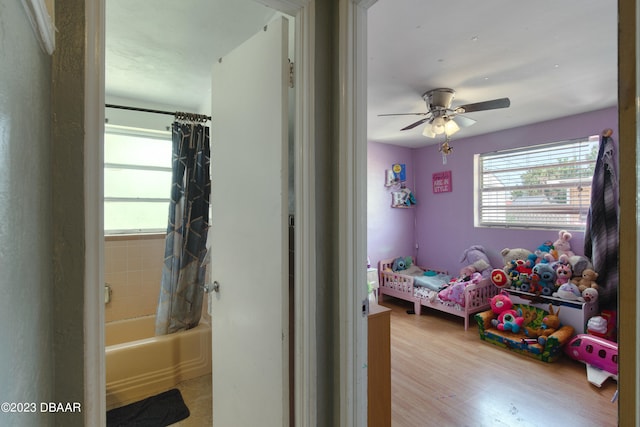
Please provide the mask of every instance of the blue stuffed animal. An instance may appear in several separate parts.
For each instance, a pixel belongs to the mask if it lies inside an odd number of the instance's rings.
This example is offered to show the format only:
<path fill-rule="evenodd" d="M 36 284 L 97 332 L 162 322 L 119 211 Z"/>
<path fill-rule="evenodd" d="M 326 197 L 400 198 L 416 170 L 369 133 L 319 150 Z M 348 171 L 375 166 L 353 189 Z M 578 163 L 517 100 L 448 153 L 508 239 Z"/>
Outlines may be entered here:
<path fill-rule="evenodd" d="M 411 258 L 409 257 L 405 258 L 403 257 L 399 257 L 394 260 L 394 261 L 392 265 L 392 271 L 396 272 L 399 271 L 407 269 L 411 264 Z"/>
<path fill-rule="evenodd" d="M 542 289 L 542 294 L 546 296 L 551 296 L 555 289 L 556 277 L 556 273 L 551 264 L 547 263 L 538 263 L 533 268 L 532 274 L 536 274 L 539 278 L 538 282 Z"/>

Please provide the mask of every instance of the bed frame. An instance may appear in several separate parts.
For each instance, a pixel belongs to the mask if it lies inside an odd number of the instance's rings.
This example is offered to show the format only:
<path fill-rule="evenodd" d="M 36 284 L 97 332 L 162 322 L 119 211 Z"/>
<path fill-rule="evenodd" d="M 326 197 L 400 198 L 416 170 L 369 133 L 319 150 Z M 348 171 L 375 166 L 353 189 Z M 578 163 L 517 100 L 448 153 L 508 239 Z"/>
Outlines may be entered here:
<path fill-rule="evenodd" d="M 383 295 L 387 295 L 407 301 L 413 302 L 415 314 L 420 315 L 422 306 L 448 313 L 464 318 L 464 324 L 465 332 L 468 328 L 470 315 L 486 310 L 490 307 L 489 300 L 498 293 L 499 289 L 488 279 L 483 279 L 480 283 L 468 285 L 465 289 L 465 303 L 464 307 L 449 301 L 443 301 L 438 298 L 419 298 L 414 296 L 414 277 L 390 270 L 395 258 L 378 261 L 378 268 L 379 277 L 378 300 L 382 303 Z M 446 271 L 430 269 L 440 273 L 446 273 Z M 429 268 L 420 267 L 424 270 L 429 270 Z"/>

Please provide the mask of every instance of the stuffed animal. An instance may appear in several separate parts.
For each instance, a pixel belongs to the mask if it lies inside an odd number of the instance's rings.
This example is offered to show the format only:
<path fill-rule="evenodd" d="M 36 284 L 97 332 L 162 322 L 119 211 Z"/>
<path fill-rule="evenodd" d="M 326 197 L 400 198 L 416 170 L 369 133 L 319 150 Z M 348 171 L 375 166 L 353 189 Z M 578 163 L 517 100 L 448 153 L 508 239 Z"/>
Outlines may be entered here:
<path fill-rule="evenodd" d="M 598 290 L 594 288 L 586 288 L 586 289 L 582 291 L 582 296 L 585 302 L 590 303 L 595 302 L 598 300 L 599 296 Z"/>
<path fill-rule="evenodd" d="M 505 271 L 509 268 L 511 261 L 516 260 L 527 260 L 532 253 L 532 252 L 526 249 L 522 248 L 511 249 L 509 248 L 504 248 L 501 252 L 503 259 L 503 263 Z"/>
<path fill-rule="evenodd" d="M 557 291 L 552 294 L 553 297 L 561 298 L 563 299 L 584 302 L 585 300 L 577 285 L 571 282 L 566 282 L 559 287 Z"/>
<path fill-rule="evenodd" d="M 552 262 L 557 260 L 557 253 L 551 241 L 546 241 L 537 248 L 534 252 L 536 259 L 535 264 L 541 263 Z"/>
<path fill-rule="evenodd" d="M 518 261 L 523 261 L 528 259 L 532 252 L 523 248 L 509 249 L 511 248 L 504 248 L 501 252 L 503 259 L 503 269 L 495 269 L 491 270 L 489 278 L 494 285 L 499 288 L 509 288 L 519 277 L 519 273 L 515 268 Z"/>
<path fill-rule="evenodd" d="M 473 245 L 465 250 L 462 255 L 460 262 L 468 265 L 462 268 L 467 273 L 480 272 L 483 278 L 488 278 L 491 271 L 491 264 L 483 246 L 477 245 Z M 465 274 L 465 276 L 470 276 L 470 274 Z"/>
<path fill-rule="evenodd" d="M 512 309 L 513 303 L 510 298 L 508 294 L 504 291 L 496 295 L 489 299 L 491 309 L 494 313 L 499 314 L 504 311 Z"/>
<path fill-rule="evenodd" d="M 465 299 L 464 290 L 468 285 L 480 283 L 482 279 L 482 274 L 478 272 L 474 272 L 469 280 L 460 280 L 453 283 L 448 286 L 444 289 L 438 292 L 438 297 L 443 301 L 450 301 L 458 304 L 463 307 L 465 306 Z"/>
<path fill-rule="evenodd" d="M 495 327 L 499 330 L 504 331 L 510 331 L 514 333 L 518 333 L 524 322 L 524 318 L 518 314 L 515 310 L 506 310 L 499 314 Z"/>
<path fill-rule="evenodd" d="M 519 332 L 520 328 L 524 323 L 524 318 L 517 312 L 513 308 L 513 303 L 508 295 L 504 291 L 496 295 L 490 299 L 490 305 L 493 312 L 497 314 L 497 317 L 491 321 L 493 327 L 503 331 L 511 331 L 515 333 Z"/>
<path fill-rule="evenodd" d="M 394 260 L 392 267 L 392 271 L 396 272 L 399 271 L 404 270 L 410 267 L 412 262 L 410 257 L 399 257 Z"/>
<path fill-rule="evenodd" d="M 587 257 L 579 255 L 576 255 L 568 257 L 568 261 L 572 268 L 574 277 L 581 277 L 584 270 L 593 268 L 591 261 Z"/>
<path fill-rule="evenodd" d="M 572 282 L 576 284 L 581 292 L 588 288 L 598 289 L 598 284 L 597 286 L 596 280 L 598 277 L 598 273 L 593 270 L 594 269 L 586 268 L 582 273 L 581 277 L 572 279 Z"/>
<path fill-rule="evenodd" d="M 503 269 L 494 269 L 491 271 L 490 278 L 491 282 L 497 287 L 502 289 L 510 286 L 512 282 L 512 278 L 509 272 L 508 272 Z"/>
<path fill-rule="evenodd" d="M 510 298 L 508 294 L 503 290 L 502 292 L 496 295 L 489 299 L 490 305 L 492 310 L 498 317 L 491 320 L 492 327 L 497 327 L 500 322 L 499 318 L 502 313 L 506 312 L 513 311 L 513 303 Z"/>
<path fill-rule="evenodd" d="M 532 272 L 532 276 L 536 274 L 539 278 L 539 284 L 542 288 L 541 293 L 546 296 L 551 296 L 555 288 L 556 277 L 556 273 L 552 267 L 549 263 L 541 263 L 534 266 Z"/>
<path fill-rule="evenodd" d="M 571 233 L 565 230 L 560 230 L 558 239 L 553 243 L 553 246 L 557 252 L 558 259 L 561 255 L 566 255 L 569 257 L 575 256 L 575 253 L 571 249 L 569 241 L 572 237 Z"/>
<path fill-rule="evenodd" d="M 531 293 L 538 294 L 542 293 L 543 289 L 543 283 L 541 280 L 541 276 L 536 272 L 532 271 L 532 273 L 528 275 L 526 280 L 520 280 L 519 282 L 520 284 L 519 289 L 525 292 L 529 292 Z"/>
<path fill-rule="evenodd" d="M 571 266 L 568 262 L 559 262 L 553 264 L 556 274 L 556 286 L 558 287 L 568 282 L 570 282 L 573 276 L 573 272 Z"/>
<path fill-rule="evenodd" d="M 552 304 L 549 304 L 549 312 L 542 320 L 542 324 L 539 328 L 535 328 L 525 327 L 526 334 L 531 338 L 537 338 L 540 345 L 544 346 L 546 342 L 548 336 L 554 333 L 560 326 L 560 321 L 559 317 L 560 307 L 554 312 Z"/>

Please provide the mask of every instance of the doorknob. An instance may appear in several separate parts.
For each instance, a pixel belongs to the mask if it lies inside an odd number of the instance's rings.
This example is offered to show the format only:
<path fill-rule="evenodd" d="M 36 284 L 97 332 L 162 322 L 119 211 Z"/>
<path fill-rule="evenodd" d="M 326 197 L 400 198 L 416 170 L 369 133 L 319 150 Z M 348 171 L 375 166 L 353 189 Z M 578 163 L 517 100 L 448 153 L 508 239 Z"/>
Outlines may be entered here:
<path fill-rule="evenodd" d="M 213 284 L 209 284 L 209 283 L 203 285 L 202 287 L 205 293 L 211 293 L 212 291 L 218 293 L 220 288 L 220 286 L 218 282 L 214 280 Z"/>

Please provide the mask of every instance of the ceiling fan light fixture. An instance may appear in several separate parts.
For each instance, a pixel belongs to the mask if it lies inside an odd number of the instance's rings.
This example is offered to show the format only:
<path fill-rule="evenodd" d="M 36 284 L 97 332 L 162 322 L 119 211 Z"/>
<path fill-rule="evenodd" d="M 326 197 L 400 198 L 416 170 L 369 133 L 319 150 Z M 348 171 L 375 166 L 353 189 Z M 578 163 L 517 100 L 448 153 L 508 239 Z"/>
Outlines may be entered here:
<path fill-rule="evenodd" d="M 431 129 L 433 133 L 437 134 L 441 134 L 445 132 L 445 128 L 446 122 L 444 118 L 442 117 L 436 117 L 431 125 Z"/>
<path fill-rule="evenodd" d="M 427 124 L 424 129 L 422 133 L 425 136 L 431 138 L 435 138 L 436 136 L 436 135 L 432 130 L 432 126 L 431 124 Z"/>
<path fill-rule="evenodd" d="M 460 128 L 456 122 L 452 119 L 448 119 L 445 124 L 444 127 L 444 133 L 448 136 L 450 136 L 454 134 L 460 130 Z"/>

